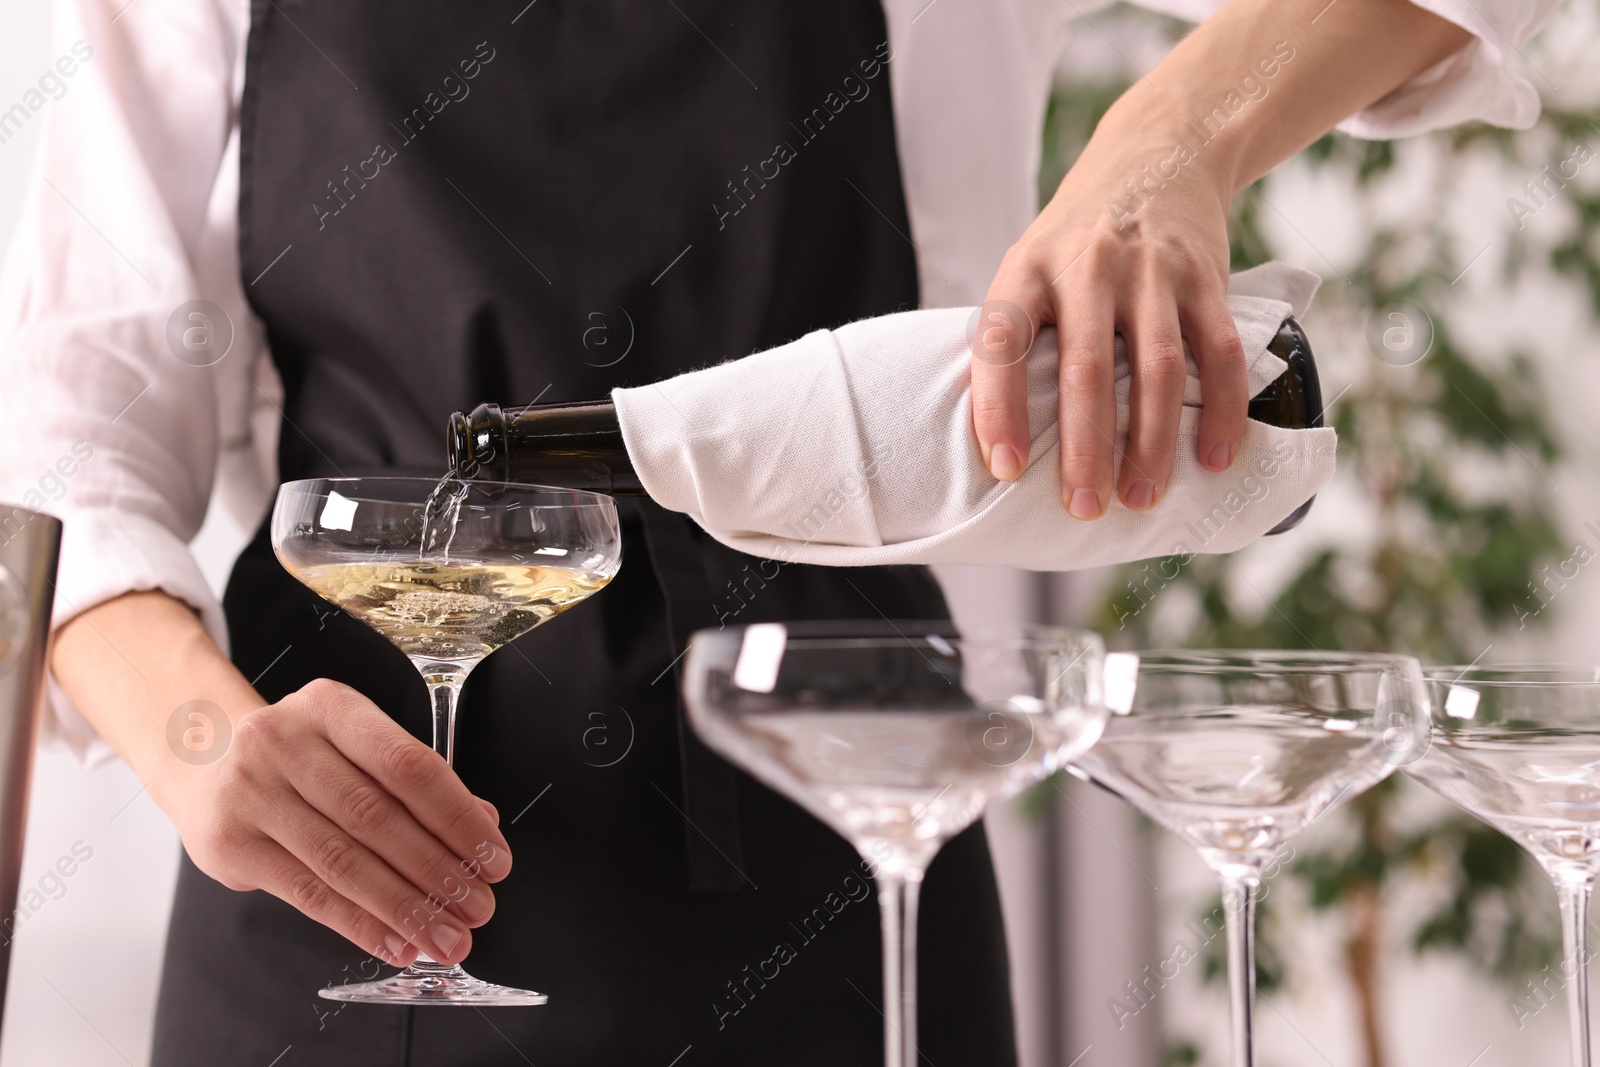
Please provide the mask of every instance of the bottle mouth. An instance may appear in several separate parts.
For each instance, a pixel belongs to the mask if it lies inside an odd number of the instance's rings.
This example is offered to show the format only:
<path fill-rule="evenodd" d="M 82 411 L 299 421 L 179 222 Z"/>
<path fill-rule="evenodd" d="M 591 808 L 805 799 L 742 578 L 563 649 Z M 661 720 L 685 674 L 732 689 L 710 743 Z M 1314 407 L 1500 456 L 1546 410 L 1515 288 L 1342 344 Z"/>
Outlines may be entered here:
<path fill-rule="evenodd" d="M 480 478 L 504 480 L 504 458 L 499 447 L 498 434 L 503 432 L 503 418 L 501 410 L 497 405 L 486 403 L 480 405 L 470 413 L 454 412 L 447 423 L 447 455 L 451 473 L 461 479 L 470 480 Z"/>
<path fill-rule="evenodd" d="M 463 466 L 471 459 L 471 424 L 465 413 L 458 411 L 450 415 L 447 426 L 447 461 L 452 473 L 461 474 Z"/>

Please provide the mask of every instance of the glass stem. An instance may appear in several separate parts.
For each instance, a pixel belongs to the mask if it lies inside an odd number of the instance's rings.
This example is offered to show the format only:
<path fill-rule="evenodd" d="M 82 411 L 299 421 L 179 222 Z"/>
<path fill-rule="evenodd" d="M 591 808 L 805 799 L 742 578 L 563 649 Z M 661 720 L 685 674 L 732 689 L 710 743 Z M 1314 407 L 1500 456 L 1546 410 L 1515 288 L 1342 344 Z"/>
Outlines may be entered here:
<path fill-rule="evenodd" d="M 1251 864 L 1231 863 L 1218 867 L 1216 872 L 1221 889 L 1225 914 L 1231 1017 L 1232 1054 L 1231 1067 L 1253 1067 L 1253 1042 L 1252 1015 L 1255 984 L 1255 951 L 1254 938 L 1255 904 L 1260 884 L 1260 869 Z"/>
<path fill-rule="evenodd" d="M 891 874 L 880 871 L 876 881 L 880 907 L 883 944 L 885 1043 L 885 1067 L 915 1067 L 919 1055 L 917 1047 L 917 921 L 921 870 Z"/>
<path fill-rule="evenodd" d="M 1591 1067 L 1592 1061 L 1589 1031 L 1587 975 L 1587 915 L 1592 879 L 1586 875 L 1559 879 L 1558 885 L 1563 931 L 1563 976 L 1566 985 L 1571 1047 L 1571 1062 L 1574 1067 Z"/>
<path fill-rule="evenodd" d="M 417 664 L 429 691 L 432 714 L 432 748 L 453 766 L 453 748 L 456 711 L 460 693 L 468 672 L 457 665 L 424 662 Z"/>
<path fill-rule="evenodd" d="M 417 666 L 428 688 L 432 710 L 432 748 L 453 766 L 453 752 L 455 721 L 460 692 L 468 672 L 455 665 L 418 661 Z M 465 974 L 458 965 L 444 965 L 435 961 L 425 953 L 419 952 L 415 962 L 407 969 L 407 973 L 441 976 L 457 976 Z"/>
<path fill-rule="evenodd" d="M 446 965 L 440 964 L 425 953 L 419 952 L 415 960 L 406 970 L 409 974 L 422 974 L 442 976 L 453 976 L 460 972 L 459 965 Z"/>

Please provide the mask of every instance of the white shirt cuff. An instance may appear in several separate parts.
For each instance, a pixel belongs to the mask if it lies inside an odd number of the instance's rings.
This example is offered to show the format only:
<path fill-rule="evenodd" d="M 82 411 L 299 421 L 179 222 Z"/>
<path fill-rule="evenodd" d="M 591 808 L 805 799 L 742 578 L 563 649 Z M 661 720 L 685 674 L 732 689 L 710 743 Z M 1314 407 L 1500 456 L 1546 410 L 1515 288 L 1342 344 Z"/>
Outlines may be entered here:
<path fill-rule="evenodd" d="M 65 512 L 61 557 L 53 613 L 54 629 L 95 606 L 128 592 L 160 590 L 195 609 L 214 641 L 227 653 L 228 631 L 222 607 L 185 542 L 164 525 L 138 513 L 110 508 L 89 508 Z M 116 752 L 95 730 L 52 677 L 49 682 L 40 733 L 41 742 L 63 746 L 84 766 L 94 766 L 116 757 Z M 120 655 L 112 646 L 107 655 Z"/>
<path fill-rule="evenodd" d="M 1550 15 L 1555 0 L 1412 0 L 1414 4 L 1470 31 L 1476 39 L 1376 103 L 1339 124 L 1338 129 L 1350 135 L 1370 139 L 1395 139 L 1475 121 L 1521 130 L 1533 125 L 1541 112 L 1538 91 L 1528 79 L 1509 70 L 1508 62 Z"/>

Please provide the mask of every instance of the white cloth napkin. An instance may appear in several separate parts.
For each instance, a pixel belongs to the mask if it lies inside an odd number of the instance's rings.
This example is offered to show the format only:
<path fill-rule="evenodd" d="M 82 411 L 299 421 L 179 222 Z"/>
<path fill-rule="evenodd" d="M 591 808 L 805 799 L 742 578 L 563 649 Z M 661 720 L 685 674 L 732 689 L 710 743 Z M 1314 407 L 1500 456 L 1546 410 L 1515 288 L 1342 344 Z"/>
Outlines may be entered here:
<path fill-rule="evenodd" d="M 1073 570 L 1162 556 L 1231 552 L 1257 539 L 1331 480 L 1337 439 L 1333 429 L 1287 430 L 1250 422 L 1235 464 L 1222 474 L 1206 471 L 1195 458 L 1201 384 L 1191 358 L 1173 474 L 1158 506 L 1136 513 L 1115 502 L 1101 519 L 1085 523 L 1068 516 L 1061 502 L 1057 424 L 1057 349 L 1054 329 L 1042 329 L 1027 359 L 1031 444 L 1028 468 L 1016 482 L 999 482 L 986 471 L 971 425 L 969 330 L 973 308 L 952 308 L 892 314 L 810 334 L 777 348 L 642 387 L 613 390 L 626 446 L 645 489 L 661 506 L 688 514 L 720 543 L 754 555 L 786 561 L 839 566 L 950 563 L 1008 565 L 1035 570 Z M 1303 314 L 1321 280 L 1309 272 L 1274 263 L 1233 275 L 1227 299 L 1249 359 L 1252 397 L 1282 373 L 1286 365 L 1265 350 L 1285 316 Z M 1130 370 L 1119 340 L 1116 356 L 1119 466 L 1127 434 Z"/>

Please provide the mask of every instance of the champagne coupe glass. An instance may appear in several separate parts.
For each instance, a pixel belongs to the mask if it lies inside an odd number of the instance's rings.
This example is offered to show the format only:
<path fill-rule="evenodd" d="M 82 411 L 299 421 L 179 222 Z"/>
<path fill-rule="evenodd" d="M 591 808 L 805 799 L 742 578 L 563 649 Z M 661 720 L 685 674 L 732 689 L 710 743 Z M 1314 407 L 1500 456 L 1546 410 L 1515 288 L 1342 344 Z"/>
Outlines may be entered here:
<path fill-rule="evenodd" d="M 1433 722 L 1433 743 L 1427 755 L 1406 769 L 1410 776 L 1507 835 L 1531 855 L 1556 886 L 1563 926 L 1562 976 L 1567 990 L 1572 1065 L 1591 1067 L 1588 1009 L 1586 922 L 1591 889 L 1600 866 L 1600 673 L 1594 666 L 1508 665 L 1504 666 L 1430 667 L 1426 671 Z"/>
<path fill-rule="evenodd" d="M 1424 750 L 1429 729 L 1421 667 L 1412 657 L 1381 654 L 1223 650 L 1112 654 L 1106 668 L 1106 699 L 1112 713 L 1098 745 L 1077 760 L 1075 767 L 1195 847 L 1219 880 L 1225 907 L 1231 1011 L 1232 1067 L 1253 1067 L 1251 1012 L 1254 988 L 1254 905 L 1264 869 L 1279 846 L 1334 804 L 1363 792 Z"/>
<path fill-rule="evenodd" d="M 621 540 L 615 504 L 609 497 L 575 490 L 492 482 L 464 482 L 398 477 L 314 479 L 287 483 L 279 489 L 270 532 L 276 554 L 287 570 L 316 593 L 379 632 L 407 655 L 427 684 L 433 709 L 433 748 L 448 761 L 452 760 L 455 714 L 461 688 L 471 670 L 491 652 L 592 595 L 608 583 L 620 566 Z M 443 966 L 424 954 L 410 967 L 388 979 L 322 989 L 326 999 L 371 1003 L 510 1005 L 544 1004 L 545 995 L 482 982 L 455 965 Z"/>
<path fill-rule="evenodd" d="M 948 622 L 881 621 L 762 623 L 694 633 L 689 646 L 684 685 L 689 718 L 708 745 L 833 828 L 856 848 L 875 877 L 881 912 L 884 958 L 885 1063 L 890 1067 L 914 1067 L 916 1062 L 916 935 L 918 894 L 925 870 L 943 843 L 977 819 L 990 801 L 1011 796 L 1095 743 L 1107 714 L 1100 698 L 1102 646 L 1097 634 L 1049 627 L 1026 627 L 964 636 Z"/>

